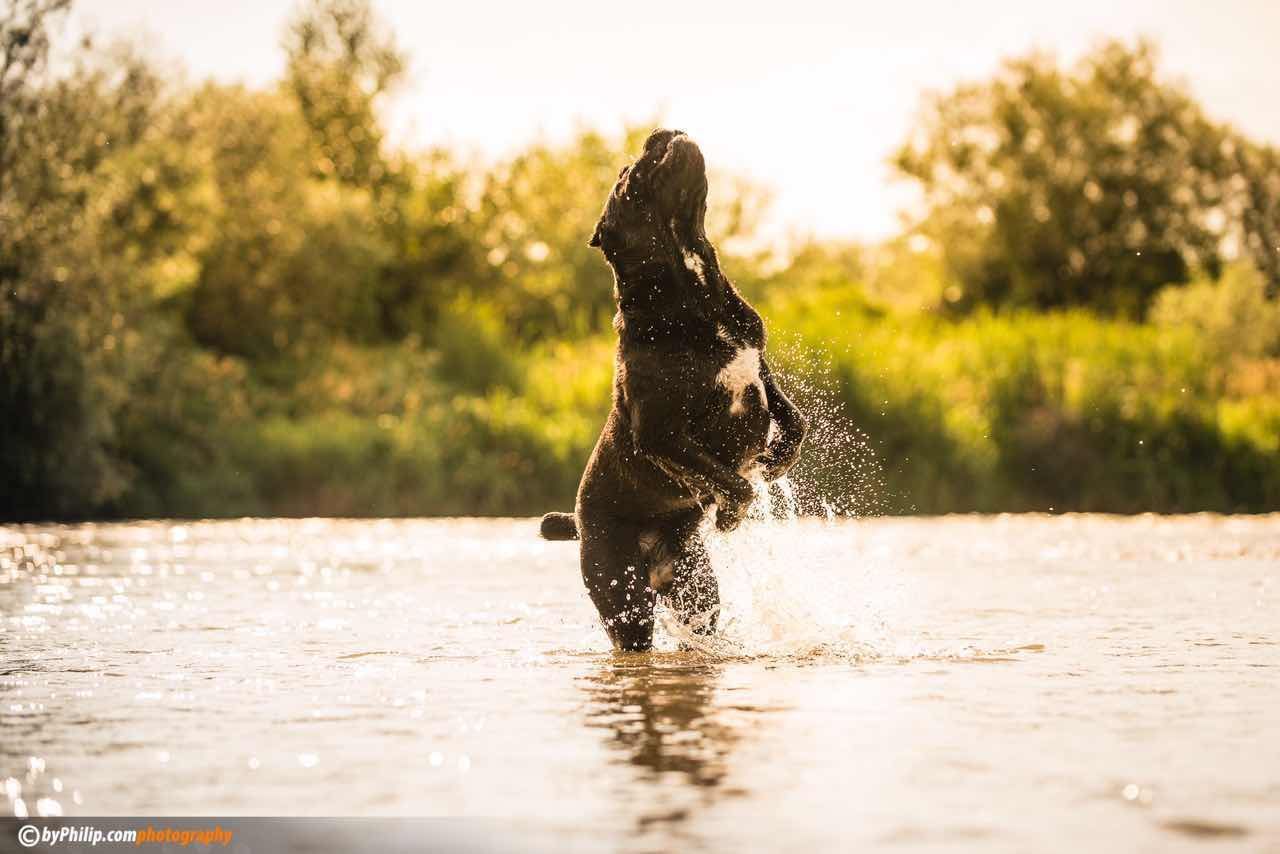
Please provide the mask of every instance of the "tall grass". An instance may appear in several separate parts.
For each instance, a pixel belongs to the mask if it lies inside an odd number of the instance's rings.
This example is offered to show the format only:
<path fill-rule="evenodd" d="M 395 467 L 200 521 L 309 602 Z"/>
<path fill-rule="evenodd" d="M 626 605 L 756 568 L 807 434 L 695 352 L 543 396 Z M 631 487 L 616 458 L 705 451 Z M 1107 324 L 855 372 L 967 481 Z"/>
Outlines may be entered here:
<path fill-rule="evenodd" d="M 843 312 L 799 314 L 784 304 L 775 313 L 775 328 L 794 329 L 802 358 L 788 360 L 785 369 L 808 377 L 807 384 L 834 383 L 847 415 L 871 437 L 884 469 L 885 508 L 897 512 L 1072 510 L 1109 511 L 1246 511 L 1273 508 L 1280 502 L 1280 458 L 1276 454 L 1276 391 L 1238 399 L 1224 397 L 1225 380 L 1191 332 L 1097 318 L 1087 313 L 980 315 L 955 324 L 920 315 L 886 318 Z M 826 352 L 827 361 L 802 356 Z"/>
<path fill-rule="evenodd" d="M 1189 331 L 1102 319 L 1086 313 L 981 315 L 955 323 L 920 314 L 884 315 L 849 291 L 834 290 L 767 304 L 771 360 L 818 426 L 797 476 L 810 498 L 807 508 L 900 513 L 983 511 L 1256 511 L 1280 507 L 1280 369 L 1266 361 L 1252 363 L 1253 378 L 1242 384 L 1238 371 L 1218 369 Z M 176 515 L 507 515 L 567 509 L 609 404 L 612 338 L 550 343 L 522 353 L 499 345 L 469 346 L 485 329 L 483 322 L 442 350 L 337 348 L 323 355 L 289 386 L 251 389 L 237 416 L 213 421 L 205 436 L 217 446 L 206 467 L 164 457 L 164 443 L 118 511 L 130 515 L 164 511 Z"/>

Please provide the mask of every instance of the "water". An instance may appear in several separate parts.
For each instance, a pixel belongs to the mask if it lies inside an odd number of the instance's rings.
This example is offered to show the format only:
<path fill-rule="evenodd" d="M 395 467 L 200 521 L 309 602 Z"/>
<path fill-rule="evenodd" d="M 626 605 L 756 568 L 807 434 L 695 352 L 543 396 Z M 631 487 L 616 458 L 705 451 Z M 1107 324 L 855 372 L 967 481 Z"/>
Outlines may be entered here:
<path fill-rule="evenodd" d="M 753 523 L 714 550 L 725 594 L 725 636 L 699 650 L 681 652 L 667 632 L 651 655 L 611 654 L 579 582 L 574 544 L 541 543 L 531 520 L 349 521 L 248 521 L 0 527 L 0 810 L 52 814 L 238 814 L 503 816 L 526 843 L 553 849 L 700 850 L 930 849 L 1167 851 L 1175 848 L 1280 852 L 1280 517 L 1009 517 Z"/>

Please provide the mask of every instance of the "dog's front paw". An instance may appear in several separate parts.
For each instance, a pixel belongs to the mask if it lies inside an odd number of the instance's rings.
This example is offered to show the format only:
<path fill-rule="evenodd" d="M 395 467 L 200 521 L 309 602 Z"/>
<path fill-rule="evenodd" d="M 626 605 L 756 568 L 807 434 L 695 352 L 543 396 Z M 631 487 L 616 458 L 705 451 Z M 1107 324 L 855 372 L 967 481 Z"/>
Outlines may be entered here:
<path fill-rule="evenodd" d="M 774 481 L 786 475 L 799 458 L 799 449 L 780 455 L 776 452 L 776 449 L 770 448 L 756 458 L 757 464 L 761 467 L 764 479 L 770 482 Z"/>
<path fill-rule="evenodd" d="M 750 503 L 744 502 L 717 502 L 716 529 L 723 532 L 728 532 L 738 528 L 746 514 Z"/>

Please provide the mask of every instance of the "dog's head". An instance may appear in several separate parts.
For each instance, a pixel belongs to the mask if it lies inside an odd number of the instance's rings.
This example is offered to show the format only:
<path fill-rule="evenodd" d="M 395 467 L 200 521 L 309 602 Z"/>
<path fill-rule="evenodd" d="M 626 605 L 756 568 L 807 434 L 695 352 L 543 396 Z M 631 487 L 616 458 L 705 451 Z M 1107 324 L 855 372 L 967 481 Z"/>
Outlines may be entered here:
<path fill-rule="evenodd" d="M 634 163 L 622 169 L 590 241 L 591 246 L 601 248 L 611 263 L 643 262 L 667 255 L 674 242 L 679 247 L 689 247 L 702 239 L 707 197 L 707 182 L 704 158 L 697 145 L 681 131 L 660 129 L 653 132 L 646 141 L 643 152 Z"/>

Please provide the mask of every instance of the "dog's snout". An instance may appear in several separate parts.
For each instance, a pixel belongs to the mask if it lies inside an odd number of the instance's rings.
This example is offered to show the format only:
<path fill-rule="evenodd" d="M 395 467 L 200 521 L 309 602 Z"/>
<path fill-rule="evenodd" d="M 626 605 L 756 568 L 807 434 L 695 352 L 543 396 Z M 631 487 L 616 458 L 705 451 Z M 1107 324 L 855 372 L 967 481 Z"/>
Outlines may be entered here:
<path fill-rule="evenodd" d="M 701 228 L 707 189 L 705 160 L 699 146 L 680 130 L 658 129 L 651 133 L 645 143 L 644 151 L 635 162 L 621 171 L 588 245 L 604 249 L 611 235 L 634 235 L 635 225 L 656 215 L 655 222 L 661 222 L 666 230 L 679 226 L 682 233 L 691 235 Z M 636 238 L 635 245 L 653 244 L 654 236 L 647 241 Z"/>
<path fill-rule="evenodd" d="M 701 155 L 698 147 L 691 138 L 684 134 L 680 133 L 672 139 L 668 145 L 668 152 L 676 154 L 678 156 L 689 156 L 693 154 Z"/>
<path fill-rule="evenodd" d="M 658 170 L 681 184 L 694 180 L 705 173 L 705 164 L 703 156 L 697 144 L 690 138 L 682 133 L 678 133 L 669 140 L 658 164 Z"/>
<path fill-rule="evenodd" d="M 646 141 L 644 158 L 663 170 L 669 170 L 683 175 L 701 171 L 705 168 L 703 157 L 699 148 L 690 137 L 680 130 L 659 129 L 652 132 Z"/>

